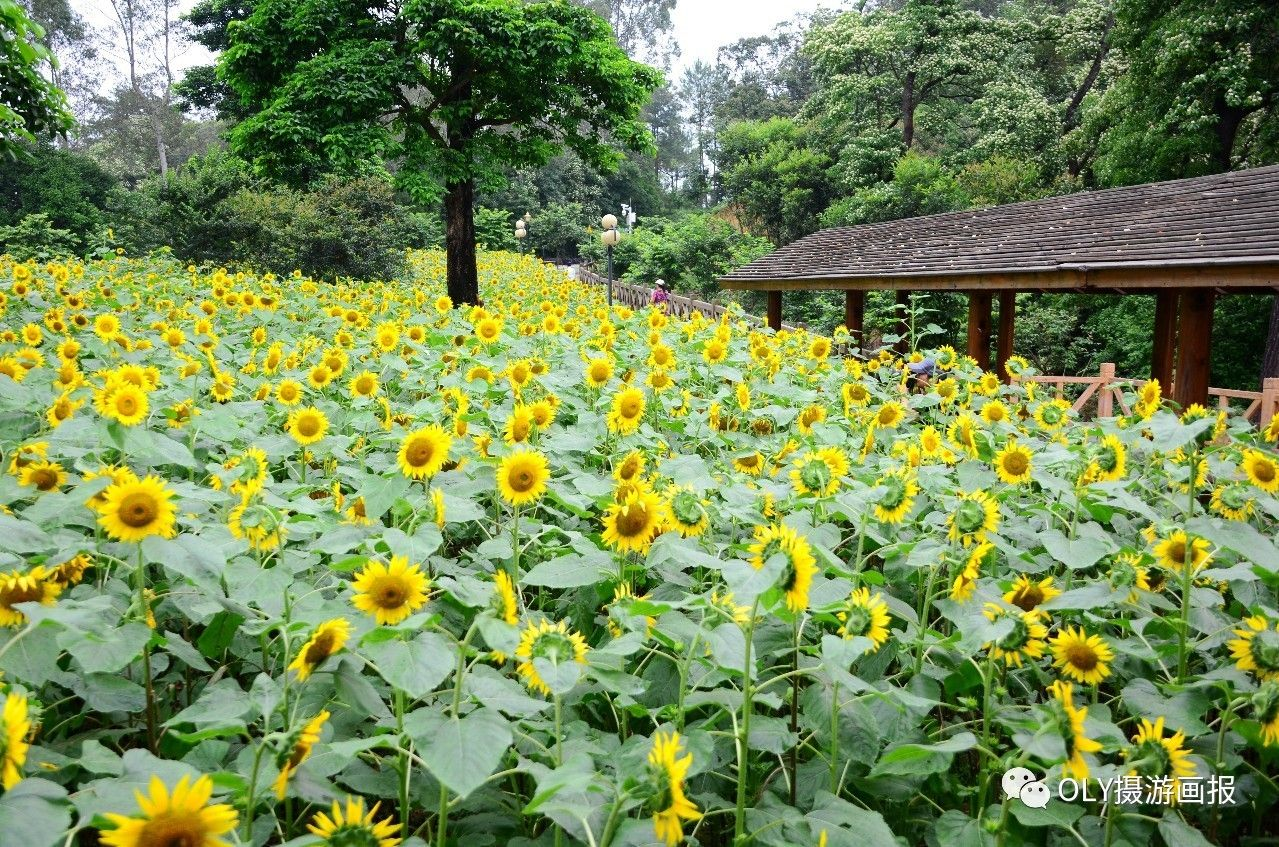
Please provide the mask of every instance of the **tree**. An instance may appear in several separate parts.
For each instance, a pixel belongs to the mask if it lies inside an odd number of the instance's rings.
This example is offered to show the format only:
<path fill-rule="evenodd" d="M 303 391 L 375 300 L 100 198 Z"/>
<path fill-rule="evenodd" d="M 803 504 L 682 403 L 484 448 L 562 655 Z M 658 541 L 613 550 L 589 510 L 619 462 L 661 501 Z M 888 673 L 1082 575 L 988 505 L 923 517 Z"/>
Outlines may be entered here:
<path fill-rule="evenodd" d="M 506 165 L 540 166 L 565 146 L 594 167 L 608 167 L 619 159 L 611 143 L 642 149 L 652 146 L 646 127 L 637 118 L 650 93 L 662 83 L 659 72 L 629 59 L 616 44 L 606 22 L 593 12 L 562 1 L 531 3 L 514 0 L 420 0 L 402 5 L 381 3 L 329 3 L 322 0 L 263 0 L 246 20 L 229 25 L 230 47 L 221 57 L 220 75 L 236 91 L 250 115 L 231 131 L 231 144 L 267 172 L 287 181 L 307 180 L 327 171 L 366 171 L 379 156 L 399 161 L 397 181 L 423 202 L 437 197 L 442 183 L 446 206 L 448 290 L 455 303 L 478 301 L 473 202 L 476 185 L 499 179 Z"/>
<path fill-rule="evenodd" d="M 34 141 L 38 135 L 60 135 L 70 129 L 73 119 L 68 109 L 65 94 L 42 75 L 42 68 L 56 64 L 54 56 L 42 42 L 45 33 L 14 0 L 0 0 L 0 152 L 12 157 L 18 154 L 20 141 Z"/>
<path fill-rule="evenodd" d="M 678 43 L 670 37 L 673 26 L 671 15 L 678 0 L 573 0 L 579 4 L 594 11 L 607 20 L 614 33 L 617 44 L 631 57 L 665 68 L 669 67 L 671 61 L 678 52 Z"/>
<path fill-rule="evenodd" d="M 220 54 L 229 47 L 228 27 L 231 22 L 245 20 L 253 13 L 254 3 L 250 0 L 200 0 L 181 18 L 187 39 L 202 46 L 213 55 Z M 244 117 L 238 98 L 228 85 L 218 78 L 216 65 L 197 65 L 187 69 L 181 81 L 174 88 L 183 109 L 213 112 L 221 120 L 235 121 Z"/>

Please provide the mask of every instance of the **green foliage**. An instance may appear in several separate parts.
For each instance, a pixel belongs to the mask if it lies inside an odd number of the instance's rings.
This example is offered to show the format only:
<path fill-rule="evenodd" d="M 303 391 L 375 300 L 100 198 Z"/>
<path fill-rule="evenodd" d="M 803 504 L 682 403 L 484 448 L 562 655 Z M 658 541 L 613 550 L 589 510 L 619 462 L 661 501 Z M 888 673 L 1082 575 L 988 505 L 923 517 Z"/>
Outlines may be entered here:
<path fill-rule="evenodd" d="M 485 249 L 494 250 L 514 250 L 517 242 L 513 235 L 514 227 L 514 218 L 509 211 L 480 207 L 475 210 L 475 224 L 476 242 Z"/>
<path fill-rule="evenodd" d="M 0 254 L 7 253 L 20 260 L 35 258 L 41 259 L 70 254 L 77 249 L 77 236 L 68 230 L 55 228 L 47 215 L 40 213 L 25 215 L 15 226 L 0 226 Z"/>
<path fill-rule="evenodd" d="M 529 234 L 525 241 L 525 245 L 534 249 L 545 259 L 560 261 L 577 254 L 579 244 L 587 239 L 593 216 L 579 203 L 557 203 L 544 206 L 528 225 Z"/>
<path fill-rule="evenodd" d="M 839 226 L 878 222 L 958 210 L 968 208 L 972 201 L 954 174 L 949 171 L 934 157 L 924 156 L 912 151 L 902 158 L 895 167 L 893 181 L 856 191 L 852 196 L 836 202 L 822 216 L 823 226 Z"/>
<path fill-rule="evenodd" d="M 825 154 L 809 145 L 810 140 L 801 126 L 791 119 L 780 117 L 761 122 L 739 122 L 728 127 L 719 137 L 720 185 L 747 224 L 778 244 L 788 243 L 818 228 L 819 216 L 835 195 L 827 173 L 832 162 Z"/>
<path fill-rule="evenodd" d="M 14 0 L 0 0 L 0 155 L 11 159 L 20 152 L 19 142 L 33 142 L 40 135 L 65 134 L 75 122 L 68 109 L 65 94 L 45 78 L 43 71 L 45 67 L 56 63 L 54 56 L 42 42 L 45 34 L 43 28 L 31 20 L 24 9 Z"/>
<path fill-rule="evenodd" d="M 44 214 L 54 228 L 69 231 L 75 237 L 67 249 L 79 253 L 107 227 L 104 211 L 108 196 L 117 181 L 89 156 L 44 145 L 24 145 L 24 154 L 0 169 L 0 226 L 13 225 L 32 214 Z"/>

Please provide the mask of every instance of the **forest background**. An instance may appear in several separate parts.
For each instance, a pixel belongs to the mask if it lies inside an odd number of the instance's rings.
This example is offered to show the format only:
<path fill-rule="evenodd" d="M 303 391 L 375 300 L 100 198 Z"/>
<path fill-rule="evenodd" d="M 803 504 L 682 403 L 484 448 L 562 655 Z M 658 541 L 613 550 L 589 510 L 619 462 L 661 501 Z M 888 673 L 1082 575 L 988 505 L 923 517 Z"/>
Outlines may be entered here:
<path fill-rule="evenodd" d="M 678 0 L 574 0 L 605 17 L 626 54 L 666 73 L 641 114 L 653 144 L 608 170 L 566 151 L 538 167 L 507 166 L 485 177 L 475 193 L 475 237 L 489 249 L 529 249 L 552 261 L 600 261 L 599 216 L 629 206 L 638 218 L 615 252 L 616 272 L 643 285 L 663 277 L 682 293 L 723 301 L 714 277 L 822 227 L 867 223 L 1279 163 L 1279 19 L 1268 0 L 883 0 L 807 14 L 721 48 L 715 60 L 678 65 L 671 17 Z M 67 0 L 19 0 L 58 60 L 46 73 L 66 94 L 75 125 L 56 139 L 14 145 L 0 167 L 0 249 L 22 257 L 167 250 L 186 261 L 285 273 L 297 268 L 319 277 L 386 278 L 403 272 L 403 248 L 438 246 L 445 240 L 441 203 L 402 191 L 405 162 L 389 159 L 286 181 L 233 152 L 233 131 L 254 112 L 212 65 L 177 68 L 182 45 L 198 44 L 216 58 L 229 47 L 228 26 L 253 14 L 253 0 L 202 0 L 182 15 L 173 0 L 108 0 L 110 26 L 90 25 Z M 1111 360 L 1125 376 L 1148 373 L 1153 297 L 1021 294 L 1017 349 L 1045 373 L 1086 373 Z M 1261 376 L 1279 376 L 1279 304 L 1272 295 L 1218 299 L 1212 383 L 1222 387 L 1254 388 Z M 786 319 L 826 332 L 843 320 L 840 295 L 815 293 L 788 298 Z M 965 312 L 959 295 L 931 294 L 921 299 L 941 343 L 959 338 Z M 893 296 L 872 296 L 867 317 L 871 332 L 893 331 Z M 511 68 L 529 87 L 538 85 L 536 67 Z M 514 222 L 528 214 L 528 239 L 516 242 Z"/>

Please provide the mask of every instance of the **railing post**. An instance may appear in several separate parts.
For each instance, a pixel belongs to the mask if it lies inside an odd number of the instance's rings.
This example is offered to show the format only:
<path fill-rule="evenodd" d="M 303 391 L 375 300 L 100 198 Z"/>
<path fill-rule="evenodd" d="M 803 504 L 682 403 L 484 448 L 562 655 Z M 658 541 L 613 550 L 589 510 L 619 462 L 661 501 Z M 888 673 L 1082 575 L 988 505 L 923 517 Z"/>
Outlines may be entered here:
<path fill-rule="evenodd" d="M 1265 428 L 1279 412 L 1279 378 L 1271 377 L 1263 379 L 1259 415 L 1259 426 Z"/>
<path fill-rule="evenodd" d="M 1116 366 L 1112 361 L 1101 364 L 1100 373 L 1100 382 L 1097 395 L 1097 418 L 1113 417 L 1113 397 L 1111 385 L 1115 377 Z"/>

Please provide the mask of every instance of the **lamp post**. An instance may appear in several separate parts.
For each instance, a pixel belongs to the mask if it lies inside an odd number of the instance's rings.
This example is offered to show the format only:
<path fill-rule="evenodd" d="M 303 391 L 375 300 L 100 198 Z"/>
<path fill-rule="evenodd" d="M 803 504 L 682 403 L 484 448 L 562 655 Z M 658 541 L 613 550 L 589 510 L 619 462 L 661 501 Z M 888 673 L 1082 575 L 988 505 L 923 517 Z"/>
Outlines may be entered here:
<path fill-rule="evenodd" d="M 616 216 L 611 214 L 607 214 L 601 218 L 601 225 L 603 229 L 601 236 L 602 241 L 606 248 L 608 289 L 608 305 L 611 310 L 613 303 L 613 248 L 620 240 L 620 233 L 617 228 L 618 220 Z"/>
<path fill-rule="evenodd" d="M 516 220 L 514 235 L 520 247 L 520 252 L 524 253 L 523 244 L 523 240 L 527 237 L 526 222 L 532 219 L 527 212 L 524 217 Z"/>

